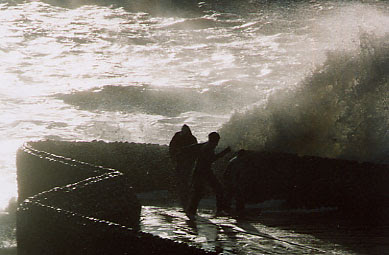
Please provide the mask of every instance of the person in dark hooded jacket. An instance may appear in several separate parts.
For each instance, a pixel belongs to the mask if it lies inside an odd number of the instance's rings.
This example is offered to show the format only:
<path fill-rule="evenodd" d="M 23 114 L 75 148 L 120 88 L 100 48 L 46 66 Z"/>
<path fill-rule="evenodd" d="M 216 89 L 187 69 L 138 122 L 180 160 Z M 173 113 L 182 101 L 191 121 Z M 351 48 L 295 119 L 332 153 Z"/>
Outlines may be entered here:
<path fill-rule="evenodd" d="M 181 205 L 185 208 L 188 202 L 188 198 L 189 184 L 191 178 L 192 170 L 194 165 L 195 159 L 193 155 L 189 153 L 184 153 L 181 149 L 193 144 L 197 144 L 197 140 L 195 136 L 193 136 L 189 127 L 185 123 L 179 132 L 176 132 L 170 142 L 169 147 L 169 153 L 171 158 L 176 165 L 175 168 L 175 181 L 176 191 L 178 195 Z"/>

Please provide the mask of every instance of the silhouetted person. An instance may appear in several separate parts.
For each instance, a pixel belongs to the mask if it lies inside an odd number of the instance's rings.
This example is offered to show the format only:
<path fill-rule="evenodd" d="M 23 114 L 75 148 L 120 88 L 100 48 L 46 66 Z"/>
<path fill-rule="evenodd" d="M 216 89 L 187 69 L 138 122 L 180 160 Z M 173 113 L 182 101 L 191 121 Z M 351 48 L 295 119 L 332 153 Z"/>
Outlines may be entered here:
<path fill-rule="evenodd" d="M 220 214 L 224 208 L 223 194 L 223 190 L 222 186 L 214 174 L 211 168 L 213 162 L 222 157 L 232 150 L 229 147 L 217 154 L 215 154 L 215 149 L 217 146 L 220 139 L 220 134 L 213 132 L 208 135 L 208 140 L 207 142 L 195 145 L 188 148 L 196 157 L 196 163 L 192 178 L 191 191 L 189 202 L 189 204 L 186 210 L 186 213 L 189 219 L 193 219 L 197 211 L 199 203 L 203 195 L 205 183 L 209 184 L 212 188 L 216 195 L 216 209 L 217 207 L 216 215 Z"/>
<path fill-rule="evenodd" d="M 180 202 L 184 209 L 188 203 L 189 185 L 194 164 L 196 158 L 191 154 L 182 152 L 182 148 L 186 147 L 193 144 L 197 144 L 197 140 L 195 136 L 193 136 L 189 127 L 185 123 L 182 127 L 180 132 L 175 133 L 169 145 L 169 152 L 171 159 L 176 163 L 175 172 L 175 184 L 178 195 Z"/>
<path fill-rule="evenodd" d="M 238 151 L 236 156 L 231 159 L 228 164 L 223 176 L 224 182 L 226 188 L 225 199 L 225 205 L 227 210 L 230 210 L 233 199 L 235 200 L 235 204 L 236 212 L 237 216 L 243 216 L 245 208 L 245 186 L 244 180 L 246 179 L 244 175 L 245 175 L 250 167 L 250 161 L 249 152 L 243 149 Z"/>

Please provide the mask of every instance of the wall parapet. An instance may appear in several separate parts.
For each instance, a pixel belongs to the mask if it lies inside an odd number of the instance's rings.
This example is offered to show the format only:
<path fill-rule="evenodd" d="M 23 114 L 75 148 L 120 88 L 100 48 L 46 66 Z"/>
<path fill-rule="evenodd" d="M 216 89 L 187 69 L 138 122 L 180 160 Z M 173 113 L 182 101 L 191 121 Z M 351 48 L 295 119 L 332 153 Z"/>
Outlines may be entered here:
<path fill-rule="evenodd" d="M 62 156 L 36 148 L 37 143 L 27 143 L 17 151 L 17 177 L 19 189 L 19 206 L 17 214 L 17 238 L 19 255 L 52 254 L 214 254 L 183 243 L 179 243 L 139 231 L 139 222 L 141 206 L 127 177 L 117 170 L 88 163 L 68 157 Z"/>

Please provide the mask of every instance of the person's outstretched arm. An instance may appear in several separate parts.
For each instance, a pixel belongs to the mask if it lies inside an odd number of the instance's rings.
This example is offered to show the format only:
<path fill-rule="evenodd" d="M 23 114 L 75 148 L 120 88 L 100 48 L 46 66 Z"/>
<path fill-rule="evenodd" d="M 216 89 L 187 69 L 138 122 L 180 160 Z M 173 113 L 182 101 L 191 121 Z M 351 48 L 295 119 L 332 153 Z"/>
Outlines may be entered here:
<path fill-rule="evenodd" d="M 184 154 L 198 155 L 199 152 L 202 144 L 200 144 L 196 143 L 198 144 L 193 144 L 186 146 L 182 147 L 179 154 L 181 155 Z"/>
<path fill-rule="evenodd" d="M 215 155 L 214 161 L 222 157 L 223 157 L 230 152 L 231 152 L 231 148 L 229 147 L 227 147 L 227 148 L 220 152 Z"/>

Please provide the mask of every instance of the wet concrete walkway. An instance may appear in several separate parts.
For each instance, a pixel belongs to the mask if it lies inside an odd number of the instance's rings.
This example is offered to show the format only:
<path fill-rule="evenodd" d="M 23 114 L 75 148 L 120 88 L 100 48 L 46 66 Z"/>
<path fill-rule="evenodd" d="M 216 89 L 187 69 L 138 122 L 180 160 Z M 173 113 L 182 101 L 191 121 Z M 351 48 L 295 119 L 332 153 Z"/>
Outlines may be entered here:
<path fill-rule="evenodd" d="M 386 239 L 389 228 L 384 226 L 374 227 L 373 232 L 356 226 L 345 229 L 335 224 L 329 224 L 324 220 L 319 220 L 322 224 L 312 221 L 312 215 L 301 213 L 297 214 L 289 213 L 263 213 L 245 220 L 237 220 L 231 217 L 214 217 L 214 210 L 206 209 L 199 210 L 196 221 L 189 221 L 181 209 L 177 207 L 142 206 L 141 230 L 162 237 L 187 243 L 194 246 L 224 254 L 384 254 L 389 251 L 389 240 Z"/>

